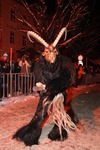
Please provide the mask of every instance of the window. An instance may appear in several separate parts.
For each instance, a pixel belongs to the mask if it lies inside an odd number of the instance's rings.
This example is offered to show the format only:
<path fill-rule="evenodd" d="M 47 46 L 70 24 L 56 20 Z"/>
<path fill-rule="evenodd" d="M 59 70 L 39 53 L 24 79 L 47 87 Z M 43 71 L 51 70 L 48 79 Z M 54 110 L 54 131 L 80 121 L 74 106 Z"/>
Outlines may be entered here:
<path fill-rule="evenodd" d="M 10 32 L 10 43 L 13 44 L 14 44 L 14 35 L 15 37 L 14 32 Z"/>
<path fill-rule="evenodd" d="M 25 46 L 26 46 L 26 36 L 23 35 L 22 40 L 22 45 Z"/>
<path fill-rule="evenodd" d="M 11 21 L 13 21 L 14 22 L 16 18 L 15 17 L 15 11 L 11 9 Z"/>

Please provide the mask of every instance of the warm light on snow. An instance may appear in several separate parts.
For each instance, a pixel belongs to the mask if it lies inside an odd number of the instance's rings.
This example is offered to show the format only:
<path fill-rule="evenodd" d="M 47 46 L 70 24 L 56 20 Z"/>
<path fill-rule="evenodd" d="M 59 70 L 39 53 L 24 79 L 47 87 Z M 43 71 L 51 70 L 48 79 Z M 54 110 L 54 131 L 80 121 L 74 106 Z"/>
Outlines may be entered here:
<path fill-rule="evenodd" d="M 53 124 L 50 117 L 49 119 L 46 123 L 43 129 L 43 131 L 39 141 L 40 141 L 40 145 L 33 145 L 32 147 L 26 146 L 21 142 L 14 139 L 12 139 L 12 135 L 15 133 L 18 128 L 26 124 L 31 120 L 33 115 L 34 115 L 38 102 L 39 97 L 35 97 L 34 95 L 15 97 L 6 99 L 1 102 L 0 103 L 0 150 L 99 150 L 100 148 L 100 84 L 96 84 L 98 85 L 82 86 L 77 87 L 79 88 L 71 88 L 68 92 L 69 97 L 73 98 L 72 104 L 73 108 L 77 114 L 80 121 L 78 125 L 78 129 L 80 129 L 76 132 L 71 132 L 68 138 L 64 141 L 51 141 L 47 138 L 47 134 L 49 133 L 53 126 Z"/>

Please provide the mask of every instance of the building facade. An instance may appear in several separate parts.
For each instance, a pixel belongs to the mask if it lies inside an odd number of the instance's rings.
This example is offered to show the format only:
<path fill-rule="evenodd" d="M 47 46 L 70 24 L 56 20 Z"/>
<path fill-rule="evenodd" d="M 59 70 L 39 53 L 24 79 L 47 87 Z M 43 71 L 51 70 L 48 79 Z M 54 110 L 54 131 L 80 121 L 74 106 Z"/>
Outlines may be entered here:
<path fill-rule="evenodd" d="M 30 19 L 30 17 L 24 6 L 16 0 L 0 0 L 0 59 L 2 55 L 6 52 L 10 55 L 10 49 L 12 48 L 13 57 L 17 58 L 17 54 L 16 51 L 22 49 L 26 49 L 32 47 L 32 43 L 28 40 L 27 35 L 26 33 L 21 31 L 22 30 L 32 30 L 26 25 L 24 24 L 26 23 L 22 23 L 15 18 L 17 9 L 19 10 L 24 17 L 26 20 L 26 18 Z"/>

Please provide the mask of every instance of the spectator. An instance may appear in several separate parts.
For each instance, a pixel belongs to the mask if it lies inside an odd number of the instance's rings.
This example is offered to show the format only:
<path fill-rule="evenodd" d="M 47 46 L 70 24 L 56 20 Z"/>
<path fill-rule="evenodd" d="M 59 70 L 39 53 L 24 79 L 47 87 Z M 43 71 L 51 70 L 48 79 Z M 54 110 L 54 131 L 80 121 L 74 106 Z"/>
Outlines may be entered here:
<path fill-rule="evenodd" d="M 19 67 L 19 63 L 21 60 L 21 58 L 17 58 L 16 62 L 14 64 L 14 73 L 20 73 L 21 69 L 20 65 Z"/>
<path fill-rule="evenodd" d="M 29 83 L 28 85 L 29 77 L 29 75 L 31 67 L 31 61 L 29 59 L 29 55 L 28 57 L 25 53 L 22 58 L 19 62 L 19 66 L 21 67 L 21 72 L 20 70 L 21 76 L 21 85 L 22 89 L 21 87 L 23 93 L 27 94 L 28 92 Z"/>
<path fill-rule="evenodd" d="M 19 74 L 21 70 L 21 66 L 20 68 L 19 63 L 21 59 L 22 58 L 17 58 L 17 60 L 14 64 L 14 74 L 15 72 L 14 77 L 15 91 L 18 95 L 19 93 L 20 88 L 19 85 Z"/>
<path fill-rule="evenodd" d="M 78 85 L 80 85 L 84 82 L 83 79 L 84 81 L 84 76 L 85 74 L 84 69 L 82 65 L 79 65 L 78 70 L 78 74 L 77 79 L 78 77 L 77 81 L 78 79 Z"/>
<path fill-rule="evenodd" d="M 1 57 L 0 64 L 0 98 L 2 101 L 3 93 L 5 98 L 6 96 L 7 98 L 8 91 L 9 93 L 9 88 L 7 82 L 7 78 L 10 76 L 7 76 L 7 73 L 10 73 L 10 64 L 8 58 L 8 54 L 6 53 Z M 4 93 L 2 92 L 4 91 Z"/>

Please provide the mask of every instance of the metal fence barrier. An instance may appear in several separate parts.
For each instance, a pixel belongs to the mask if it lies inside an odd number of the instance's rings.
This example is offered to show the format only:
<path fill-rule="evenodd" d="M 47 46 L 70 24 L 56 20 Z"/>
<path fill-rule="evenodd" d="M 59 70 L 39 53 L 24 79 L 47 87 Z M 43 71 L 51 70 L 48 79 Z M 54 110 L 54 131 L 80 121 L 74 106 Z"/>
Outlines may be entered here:
<path fill-rule="evenodd" d="M 27 74 L 17 73 L 8 73 L 4 74 L 0 74 L 0 97 L 5 98 L 5 97 L 9 97 L 21 95 L 27 95 L 32 93 L 32 89 L 35 81 L 34 78 L 34 74 L 32 73 Z"/>
<path fill-rule="evenodd" d="M 32 73 L 27 74 L 17 73 L 7 73 L 5 74 L 0 74 L 0 98 L 13 97 L 13 96 L 26 95 L 31 94 L 33 91 L 33 86 L 35 85 L 35 81 L 34 74 Z M 89 84 L 100 83 L 100 74 L 95 74 L 95 76 L 89 75 L 91 74 L 86 74 L 85 76 L 84 83 L 82 83 L 86 85 Z"/>
<path fill-rule="evenodd" d="M 87 85 L 91 84 L 100 83 L 100 73 L 97 73 L 93 75 L 89 74 L 86 74 L 85 79 L 85 84 Z"/>

